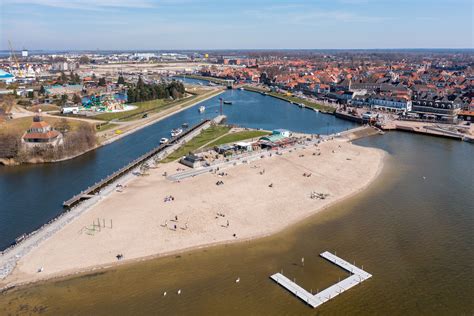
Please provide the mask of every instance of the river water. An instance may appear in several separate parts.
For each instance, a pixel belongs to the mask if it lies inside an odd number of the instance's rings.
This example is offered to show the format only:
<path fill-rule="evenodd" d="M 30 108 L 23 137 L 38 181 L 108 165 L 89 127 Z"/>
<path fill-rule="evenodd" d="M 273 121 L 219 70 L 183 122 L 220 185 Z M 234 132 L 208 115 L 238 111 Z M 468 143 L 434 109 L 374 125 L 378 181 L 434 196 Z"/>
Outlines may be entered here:
<path fill-rule="evenodd" d="M 217 116 L 219 111 L 219 98 L 226 100 L 233 101 L 233 105 L 224 105 L 223 112 L 228 118 L 228 123 L 245 127 L 269 129 L 283 128 L 298 132 L 317 133 L 326 134 L 345 130 L 354 127 L 353 123 L 338 119 L 331 115 L 320 114 L 308 109 L 301 109 L 284 101 L 257 93 L 237 90 L 229 90 L 220 95 L 167 118 L 108 145 L 74 159 L 54 164 L 26 165 L 15 167 L 0 166 L 0 249 L 6 248 L 21 234 L 32 231 L 62 212 L 62 202 L 122 167 L 137 157 L 159 145 L 160 137 L 170 137 L 170 131 L 186 122 L 191 125 L 198 123 L 203 119 Z M 204 114 L 199 114 L 197 109 L 201 104 L 207 108 Z M 200 81 L 185 79 L 189 83 L 195 83 Z"/>
<path fill-rule="evenodd" d="M 472 191 L 474 187 L 472 161 L 474 152 L 472 144 L 424 136 L 394 132 L 357 141 L 359 145 L 381 148 L 388 153 L 385 166 L 381 174 L 367 190 L 326 210 L 276 235 L 253 241 L 192 251 L 178 255 L 122 266 L 94 274 L 53 281 L 16 290 L 0 295 L 0 313 L 43 310 L 50 314 L 107 315 L 117 314 L 192 315 L 345 315 L 472 315 L 474 291 L 474 208 Z M 361 266 L 374 277 L 314 310 L 306 305 L 269 279 L 270 274 L 281 271 L 309 290 L 321 290 L 348 275 L 317 255 L 325 250 L 336 251 L 337 255 Z M 305 260 L 304 268 L 300 263 L 303 256 Z M 175 294 L 178 289 L 182 290 L 181 295 Z M 240 284 L 234 282 L 240 276 Z"/>

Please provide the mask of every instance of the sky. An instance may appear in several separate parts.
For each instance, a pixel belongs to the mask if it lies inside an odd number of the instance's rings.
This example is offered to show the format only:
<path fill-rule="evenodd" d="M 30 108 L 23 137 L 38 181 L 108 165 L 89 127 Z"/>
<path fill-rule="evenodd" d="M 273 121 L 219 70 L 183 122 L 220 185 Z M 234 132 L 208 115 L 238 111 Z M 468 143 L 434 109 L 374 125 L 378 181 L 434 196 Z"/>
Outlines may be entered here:
<path fill-rule="evenodd" d="M 266 0 L 113 0 L 0 0 L 0 50 L 7 50 L 9 39 L 15 49 L 44 50 L 155 50 L 212 49 L 341 49 L 350 48 L 359 49 L 382 48 L 473 48 L 474 1 L 469 0 Z"/>

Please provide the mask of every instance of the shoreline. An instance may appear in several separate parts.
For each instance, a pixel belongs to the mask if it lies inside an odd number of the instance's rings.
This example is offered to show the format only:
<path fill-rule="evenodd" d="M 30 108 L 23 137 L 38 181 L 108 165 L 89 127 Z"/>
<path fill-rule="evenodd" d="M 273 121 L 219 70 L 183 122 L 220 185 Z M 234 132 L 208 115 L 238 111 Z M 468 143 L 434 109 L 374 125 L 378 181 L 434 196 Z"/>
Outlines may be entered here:
<path fill-rule="evenodd" d="M 367 189 L 380 174 L 383 168 L 387 153 L 372 148 L 367 151 L 379 152 L 377 171 L 359 187 L 352 189 L 337 197 L 329 202 L 317 207 L 313 207 L 309 210 L 295 217 L 264 232 L 255 232 L 241 238 L 235 239 L 231 239 L 225 238 L 220 240 L 203 242 L 203 243 L 198 242 L 190 245 L 183 245 L 174 249 L 170 249 L 160 252 L 134 257 L 120 261 L 116 261 L 83 267 L 70 269 L 66 269 L 41 277 L 35 274 L 23 281 L 21 275 L 18 280 L 14 280 L 8 281 L 11 275 L 6 278 L 2 288 L 0 292 L 7 290 L 12 287 L 21 286 L 25 286 L 29 284 L 62 278 L 68 278 L 80 274 L 86 274 L 93 271 L 102 270 L 124 264 L 131 264 L 152 259 L 170 256 L 179 253 L 183 253 L 216 246 L 241 242 L 247 242 L 277 234 L 294 226 L 312 216 L 329 208 L 337 203 L 347 199 Z M 90 209 L 98 208 L 96 206 L 113 198 L 114 192 L 108 196 L 104 197 L 102 201 L 90 207 Z M 142 178 L 132 178 L 127 181 L 132 185 L 136 185 L 140 182 Z M 66 229 L 74 223 L 69 223 L 59 231 L 56 234 Z M 81 217 L 86 216 L 86 212 L 74 220 L 77 222 Z M 362 147 L 346 142 L 352 146 L 361 149 Z M 17 265 L 12 274 L 15 274 L 15 270 L 19 270 Z M 336 139 L 331 142 L 338 143 Z M 232 168 L 230 168 L 228 172 L 232 172 Z M 48 243 L 48 239 L 43 243 Z"/>
<path fill-rule="evenodd" d="M 99 139 L 100 135 L 97 135 L 98 144 L 80 153 L 70 156 L 54 160 L 48 161 L 38 161 L 40 160 L 33 161 L 29 161 L 20 163 L 11 158 L 9 159 L 0 159 L 0 164 L 6 167 L 13 166 L 18 166 L 24 164 L 47 164 L 61 162 L 73 159 L 92 151 L 112 143 L 124 137 L 132 134 L 144 128 L 154 124 L 171 116 L 177 114 L 198 104 L 208 100 L 221 94 L 226 90 L 211 90 L 213 93 L 205 98 L 192 102 L 188 105 L 181 107 L 181 104 L 179 108 L 173 111 L 174 107 L 173 107 L 162 112 L 171 111 L 165 114 L 159 112 L 155 114 L 156 118 L 150 118 L 146 123 L 138 125 L 138 123 L 130 129 L 125 132 L 121 134 L 117 134 L 101 142 Z M 5 164 L 6 160 L 11 161 Z"/>

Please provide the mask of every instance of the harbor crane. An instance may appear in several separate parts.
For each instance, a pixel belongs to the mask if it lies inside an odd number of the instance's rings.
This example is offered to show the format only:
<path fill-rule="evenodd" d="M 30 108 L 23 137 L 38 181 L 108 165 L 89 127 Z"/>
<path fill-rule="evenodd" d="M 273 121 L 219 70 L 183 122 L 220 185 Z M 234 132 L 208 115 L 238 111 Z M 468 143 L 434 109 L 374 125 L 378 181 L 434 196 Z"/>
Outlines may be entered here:
<path fill-rule="evenodd" d="M 10 40 L 7 42 L 9 43 L 10 51 L 10 57 L 11 61 L 13 61 L 15 66 L 17 67 L 18 71 L 18 77 L 24 77 L 24 75 L 17 58 L 14 51 L 13 47 Z"/>

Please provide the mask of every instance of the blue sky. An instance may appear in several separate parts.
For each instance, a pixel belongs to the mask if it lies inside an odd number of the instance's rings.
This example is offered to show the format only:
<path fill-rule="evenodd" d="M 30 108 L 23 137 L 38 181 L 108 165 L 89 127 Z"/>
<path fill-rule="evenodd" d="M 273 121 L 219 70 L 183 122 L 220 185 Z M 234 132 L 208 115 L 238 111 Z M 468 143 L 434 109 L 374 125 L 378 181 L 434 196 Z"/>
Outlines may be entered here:
<path fill-rule="evenodd" d="M 257 49 L 304 48 L 308 49 L 343 48 L 473 48 L 473 20 L 474 12 L 472 0 L 298 0 L 291 1 L 275 0 L 203 0 L 199 1 L 183 0 L 0 0 L 0 49 L 8 49 L 8 38 L 16 49 L 135 49 L 139 50 L 154 49 Z"/>

